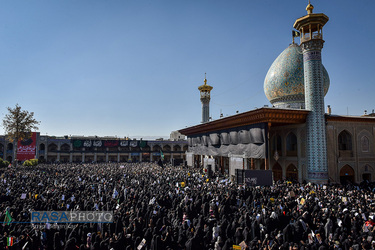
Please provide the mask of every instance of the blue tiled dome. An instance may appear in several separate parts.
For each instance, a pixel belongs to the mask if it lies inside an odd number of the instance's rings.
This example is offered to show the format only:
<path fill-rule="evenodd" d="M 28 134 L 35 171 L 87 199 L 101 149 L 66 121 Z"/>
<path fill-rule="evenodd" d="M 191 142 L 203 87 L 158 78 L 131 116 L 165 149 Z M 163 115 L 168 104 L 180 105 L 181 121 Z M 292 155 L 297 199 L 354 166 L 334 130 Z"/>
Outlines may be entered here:
<path fill-rule="evenodd" d="M 288 107 L 293 108 L 305 108 L 304 87 L 303 53 L 300 46 L 296 44 L 292 44 L 281 53 L 272 64 L 266 76 L 264 83 L 264 88 L 265 94 L 268 99 L 275 107 L 286 108 Z M 328 74 L 323 65 L 324 96 L 328 91 L 330 82 Z"/>

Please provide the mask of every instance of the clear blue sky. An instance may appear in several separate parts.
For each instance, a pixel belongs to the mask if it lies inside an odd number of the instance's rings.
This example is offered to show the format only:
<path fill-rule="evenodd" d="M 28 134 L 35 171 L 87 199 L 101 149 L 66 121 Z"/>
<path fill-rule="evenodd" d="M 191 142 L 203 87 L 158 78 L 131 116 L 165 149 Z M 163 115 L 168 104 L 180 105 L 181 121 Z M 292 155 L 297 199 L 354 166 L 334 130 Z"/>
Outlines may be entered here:
<path fill-rule="evenodd" d="M 3 119 L 8 106 L 13 107 L 18 103 L 22 108 L 34 112 L 36 118 L 41 122 L 39 131 L 43 134 L 53 135 L 144 136 L 169 136 L 170 132 L 201 123 L 201 105 L 197 87 L 203 83 L 205 71 L 209 83 L 214 87 L 211 97 L 211 117 L 218 120 L 221 111 L 224 116 L 246 111 L 269 104 L 263 92 L 264 78 L 273 61 L 292 41 L 291 32 L 295 20 L 306 14 L 307 0 L 81 0 L 32 0 L 0 0 L 0 83 L 1 89 L 0 114 Z M 331 105 L 333 114 L 346 115 L 361 115 L 365 109 L 370 111 L 375 108 L 375 51 L 374 47 L 375 33 L 373 12 L 375 8 L 375 0 L 352 1 L 346 0 L 312 0 L 315 13 L 324 12 L 330 19 L 324 29 L 323 62 L 330 76 L 331 85 L 324 104 Z M 0 134 L 4 133 L 2 126 Z"/>

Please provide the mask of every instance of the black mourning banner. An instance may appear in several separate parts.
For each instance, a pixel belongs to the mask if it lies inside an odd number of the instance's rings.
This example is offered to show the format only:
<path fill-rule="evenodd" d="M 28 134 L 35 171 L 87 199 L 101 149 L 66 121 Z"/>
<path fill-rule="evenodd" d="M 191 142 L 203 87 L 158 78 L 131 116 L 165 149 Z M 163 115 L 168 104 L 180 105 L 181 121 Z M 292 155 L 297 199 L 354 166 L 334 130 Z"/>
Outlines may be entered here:
<path fill-rule="evenodd" d="M 255 124 L 229 129 L 210 132 L 203 134 L 188 136 L 189 152 L 198 155 L 223 156 L 228 157 L 231 155 L 241 155 L 247 158 L 263 159 L 267 157 L 267 153 L 266 148 L 267 144 L 266 135 L 266 130 L 267 124 L 263 123 Z"/>
<path fill-rule="evenodd" d="M 265 142 L 264 129 L 265 128 L 256 127 L 249 129 L 250 137 L 250 142 L 253 143 L 257 144 L 261 144 Z"/>
<path fill-rule="evenodd" d="M 246 185 L 253 186 L 272 186 L 273 182 L 272 171 L 270 170 L 243 170 L 244 172 L 244 181 Z"/>
<path fill-rule="evenodd" d="M 203 135 L 202 138 L 202 144 L 205 146 L 209 145 L 208 144 L 208 137 L 205 135 Z"/>
<path fill-rule="evenodd" d="M 220 139 L 218 134 L 216 133 L 212 133 L 209 135 L 210 139 L 212 145 L 218 145 L 220 143 Z"/>
<path fill-rule="evenodd" d="M 193 139 L 192 137 L 192 142 L 193 146 L 198 146 L 200 141 L 198 137 L 194 137 Z"/>
<path fill-rule="evenodd" d="M 239 138 L 239 142 L 242 144 L 247 144 L 251 143 L 250 136 L 250 134 L 248 130 L 240 130 L 238 133 Z"/>
<path fill-rule="evenodd" d="M 236 131 L 231 131 L 230 134 L 230 141 L 232 145 L 237 145 L 238 143 L 238 132 Z"/>
<path fill-rule="evenodd" d="M 228 132 L 222 132 L 221 134 L 222 144 L 225 145 L 229 145 L 230 143 L 230 138 Z"/>
<path fill-rule="evenodd" d="M 299 37 L 300 36 L 300 32 L 298 31 L 296 31 L 292 30 L 292 36 L 295 37 Z"/>

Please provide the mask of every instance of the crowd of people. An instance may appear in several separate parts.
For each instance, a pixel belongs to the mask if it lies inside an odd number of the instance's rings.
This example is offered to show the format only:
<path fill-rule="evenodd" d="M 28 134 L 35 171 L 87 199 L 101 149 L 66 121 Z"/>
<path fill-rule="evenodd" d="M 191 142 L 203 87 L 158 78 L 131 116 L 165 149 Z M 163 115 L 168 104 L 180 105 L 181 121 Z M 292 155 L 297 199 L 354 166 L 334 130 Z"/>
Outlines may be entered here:
<path fill-rule="evenodd" d="M 160 166 L 150 163 L 103 163 L 99 164 L 41 164 L 35 167 L 11 167 L 0 170 L 0 208 L 2 225 L 0 225 L 0 249 L 115 249 L 195 249 L 307 249 L 371 249 L 375 247 L 374 228 L 375 203 L 374 188 L 370 183 L 354 186 L 302 184 L 287 182 L 280 182 L 268 187 L 260 187 L 237 185 L 228 179 L 216 177 L 208 178 L 202 170 L 184 167 Z M 51 224 L 30 224 L 31 211 L 76 211 L 113 211 L 113 223 Z"/>

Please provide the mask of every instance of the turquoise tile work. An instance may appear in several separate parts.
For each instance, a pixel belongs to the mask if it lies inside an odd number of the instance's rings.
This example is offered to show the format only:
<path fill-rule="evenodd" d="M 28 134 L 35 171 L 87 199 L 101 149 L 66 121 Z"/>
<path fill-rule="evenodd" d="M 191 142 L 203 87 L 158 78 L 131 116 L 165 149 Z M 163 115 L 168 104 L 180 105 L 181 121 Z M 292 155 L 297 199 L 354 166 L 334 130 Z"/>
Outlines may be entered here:
<path fill-rule="evenodd" d="M 264 88 L 265 94 L 268 99 L 275 107 L 286 108 L 305 108 L 304 85 L 304 69 L 302 49 L 298 44 L 292 44 L 282 52 L 276 59 L 271 66 L 266 76 L 264 83 Z M 330 83 L 328 73 L 323 65 L 323 80 L 324 96 L 328 91 Z"/>
<path fill-rule="evenodd" d="M 307 131 L 306 142 L 307 170 L 307 179 L 315 183 L 324 182 L 328 181 L 327 151 L 326 140 L 325 115 L 324 102 L 325 91 L 323 86 L 324 80 L 324 73 L 321 61 L 321 51 L 323 47 L 323 41 L 319 40 L 311 40 L 303 44 L 304 76 L 305 77 L 306 109 L 312 111 L 307 115 L 306 126 L 306 133 Z"/>

